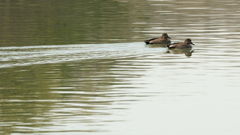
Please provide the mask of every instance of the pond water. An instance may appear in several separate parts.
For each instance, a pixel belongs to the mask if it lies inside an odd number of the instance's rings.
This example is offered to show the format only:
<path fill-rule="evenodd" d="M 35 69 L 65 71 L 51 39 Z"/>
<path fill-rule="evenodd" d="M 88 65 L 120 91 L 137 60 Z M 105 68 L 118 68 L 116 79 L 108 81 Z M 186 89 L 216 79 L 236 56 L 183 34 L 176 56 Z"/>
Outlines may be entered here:
<path fill-rule="evenodd" d="M 209 1 L 203 0 L 196 1 L 180 0 L 109 0 L 105 1 L 99 0 L 89 1 L 81 0 L 72 2 L 62 1 L 5 1 L 0 2 L 0 27 L 1 31 L 0 40 L 0 134 L 11 135 L 35 134 L 40 135 L 48 134 L 71 135 L 126 135 L 130 134 L 143 135 L 177 135 L 201 135 L 205 134 L 236 135 L 240 133 L 240 120 L 239 116 L 240 110 L 240 53 L 239 1 L 235 0 L 225 1 L 213 0 Z M 168 33 L 173 42 L 183 41 L 190 37 L 195 45 L 191 50 L 169 50 L 165 47 L 154 45 L 145 45 L 144 40 L 159 36 L 164 32 Z"/>

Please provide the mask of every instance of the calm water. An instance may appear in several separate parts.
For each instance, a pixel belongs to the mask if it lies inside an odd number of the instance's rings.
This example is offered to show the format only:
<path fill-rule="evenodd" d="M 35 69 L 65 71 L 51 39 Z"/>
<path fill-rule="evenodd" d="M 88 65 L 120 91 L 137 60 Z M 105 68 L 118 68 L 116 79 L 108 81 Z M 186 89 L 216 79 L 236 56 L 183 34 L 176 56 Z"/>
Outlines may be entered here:
<path fill-rule="evenodd" d="M 213 0 L 209 1 L 201 0 L 197 1 L 179 0 L 110 0 L 105 1 L 99 0 L 86 1 L 80 0 L 71 2 L 54 0 L 50 1 L 5 1 L 0 2 L 0 102 L 0 134 L 7 135 L 20 135 L 27 134 L 46 135 L 77 135 L 81 134 L 88 135 L 206 135 L 239 135 L 240 120 L 239 116 L 240 110 L 240 53 L 239 24 L 240 20 L 239 1 L 235 0 L 225 1 Z M 190 38 L 196 44 L 192 50 L 170 51 L 166 48 L 156 45 L 146 45 L 141 41 L 153 37 L 157 37 L 167 31 L 173 42 L 182 41 L 186 38 Z"/>

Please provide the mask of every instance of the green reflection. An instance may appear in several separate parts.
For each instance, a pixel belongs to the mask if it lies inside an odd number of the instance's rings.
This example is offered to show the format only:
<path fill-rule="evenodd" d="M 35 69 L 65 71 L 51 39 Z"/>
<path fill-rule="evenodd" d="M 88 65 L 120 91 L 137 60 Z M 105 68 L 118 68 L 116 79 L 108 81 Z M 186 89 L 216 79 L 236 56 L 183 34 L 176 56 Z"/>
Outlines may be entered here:
<path fill-rule="evenodd" d="M 219 29 L 215 24 L 219 22 L 222 25 L 237 26 L 238 22 L 237 15 L 238 6 L 235 1 L 230 1 L 220 2 L 216 0 L 211 1 L 204 1 L 194 2 L 183 0 L 170 1 L 132 0 L 92 0 L 88 1 L 84 0 L 64 1 L 53 0 L 47 1 L 41 1 L 19 0 L 14 1 L 8 0 L 4 0 L 0 2 L 0 28 L 1 32 L 0 37 L 0 46 L 16 46 L 39 45 L 79 44 L 92 43 L 108 43 L 112 42 L 116 43 L 123 42 L 138 42 L 152 37 L 156 37 L 164 32 L 168 33 L 174 39 L 181 40 L 187 37 L 192 37 L 192 33 L 196 33 L 196 31 L 187 31 L 190 30 L 212 30 Z M 225 18 L 227 21 L 220 21 Z M 199 37 L 203 37 L 200 33 Z"/>
<path fill-rule="evenodd" d="M 50 120 L 48 115 L 44 115 L 52 108 L 50 108 L 54 102 L 52 99 L 56 99 L 57 95 L 53 94 L 49 94 L 49 84 L 52 83 L 51 80 L 44 80 L 47 75 L 43 73 L 51 68 L 34 67 L 22 67 L 6 69 L 0 69 L 0 99 L 1 97 L 0 104 L 0 114 L 1 124 L 0 129 L 4 134 L 11 133 L 18 129 L 16 127 L 25 125 L 30 128 L 42 126 L 47 126 L 51 125 Z"/>
<path fill-rule="evenodd" d="M 133 73 L 136 69 L 128 71 L 126 69 L 137 66 L 132 64 L 131 61 L 123 62 L 116 59 L 93 59 L 91 60 L 85 60 L 77 62 L 73 62 L 58 64 L 50 64 L 0 69 L 0 112 L 1 124 L 0 129 L 4 134 L 13 133 L 33 133 L 34 129 L 55 126 L 51 123 L 56 119 L 62 120 L 67 119 L 72 119 L 68 117 L 78 117 L 76 123 L 95 123 L 95 119 L 87 116 L 111 115 L 107 110 L 111 109 L 110 105 L 117 101 L 112 98 L 121 96 L 124 92 L 120 91 L 114 94 L 113 87 L 131 86 L 131 83 L 124 81 L 124 78 L 137 78 L 141 76 L 140 74 L 129 74 L 129 72 Z M 137 71 L 145 69 L 142 66 L 143 69 L 139 68 Z M 130 58 L 131 60 L 136 58 Z"/>
<path fill-rule="evenodd" d="M 14 1 L 7 0 L 0 2 L 0 16 L 1 24 L 0 26 L 1 32 L 0 36 L 1 46 L 15 46 L 38 45 L 47 45 L 87 43 L 97 43 L 122 42 L 130 41 L 132 37 L 136 35 L 133 30 L 132 24 L 134 19 L 129 15 L 129 4 L 111 0 L 94 0 L 88 1 L 84 0 L 64 1 L 53 0 L 49 1 L 34 1 L 22 0 Z"/>

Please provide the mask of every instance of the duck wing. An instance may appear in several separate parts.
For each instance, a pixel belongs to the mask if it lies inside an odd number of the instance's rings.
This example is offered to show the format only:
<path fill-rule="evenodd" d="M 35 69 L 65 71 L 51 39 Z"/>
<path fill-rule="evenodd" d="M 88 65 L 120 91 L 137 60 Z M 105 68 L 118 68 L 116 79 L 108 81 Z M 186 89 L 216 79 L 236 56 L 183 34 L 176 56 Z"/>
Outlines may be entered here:
<path fill-rule="evenodd" d="M 179 43 L 173 43 L 167 46 L 169 49 L 173 48 L 177 48 L 175 47 L 179 45 Z"/>
<path fill-rule="evenodd" d="M 150 41 L 157 39 L 159 38 L 153 38 L 151 39 L 143 41 L 147 44 L 151 44 Z"/>

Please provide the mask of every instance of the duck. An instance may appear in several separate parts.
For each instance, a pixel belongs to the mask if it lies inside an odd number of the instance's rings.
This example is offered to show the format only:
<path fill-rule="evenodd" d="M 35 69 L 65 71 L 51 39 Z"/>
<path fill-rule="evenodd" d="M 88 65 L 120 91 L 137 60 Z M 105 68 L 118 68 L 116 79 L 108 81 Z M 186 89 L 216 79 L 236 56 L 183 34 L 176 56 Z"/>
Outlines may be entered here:
<path fill-rule="evenodd" d="M 168 45 L 166 46 L 170 49 L 183 49 L 192 48 L 192 45 L 196 45 L 194 44 L 193 44 L 190 38 L 187 38 L 187 40 L 186 38 L 184 42 L 179 42 Z"/>
<path fill-rule="evenodd" d="M 159 38 L 154 38 L 147 40 L 143 41 L 147 44 L 170 44 L 171 43 L 170 39 L 171 39 L 168 35 L 167 33 L 163 33 L 161 37 Z"/>

